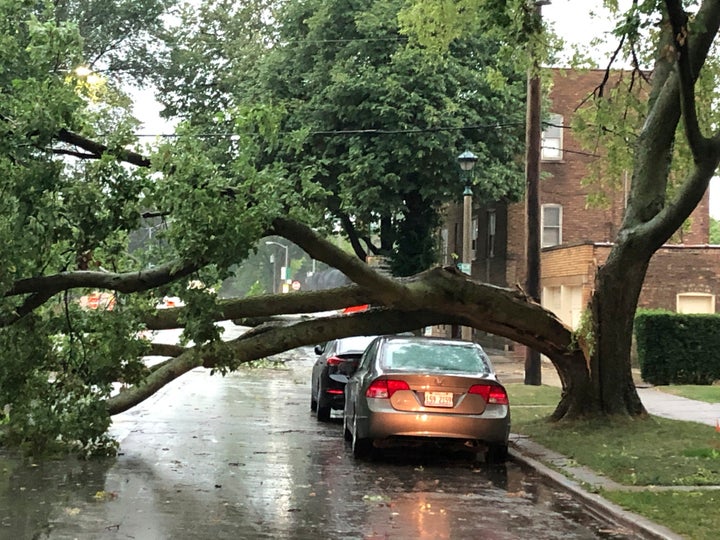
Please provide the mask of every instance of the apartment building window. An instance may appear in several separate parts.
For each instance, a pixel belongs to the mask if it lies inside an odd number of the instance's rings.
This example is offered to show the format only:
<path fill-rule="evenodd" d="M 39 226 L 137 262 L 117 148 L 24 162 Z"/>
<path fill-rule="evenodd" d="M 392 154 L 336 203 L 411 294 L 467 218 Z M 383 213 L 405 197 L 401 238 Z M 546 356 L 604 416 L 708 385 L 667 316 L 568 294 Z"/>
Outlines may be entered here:
<path fill-rule="evenodd" d="M 558 204 L 544 204 L 542 208 L 541 226 L 542 230 L 542 247 L 550 247 L 562 244 L 562 206 Z"/>
<path fill-rule="evenodd" d="M 453 258 L 457 257 L 460 252 L 461 254 L 462 248 L 460 238 L 460 232 L 459 234 L 460 224 L 455 222 L 453 225 L 454 228 L 453 233 L 453 246 L 452 248 Z"/>
<path fill-rule="evenodd" d="M 544 125 L 544 129 L 542 133 L 541 152 L 541 159 L 547 161 L 553 161 L 562 160 L 563 156 L 563 116 L 558 114 L 550 114 Z"/>
<path fill-rule="evenodd" d="M 471 258 L 472 260 L 476 259 L 477 250 L 478 230 L 478 218 L 474 217 L 472 220 L 472 226 L 471 224 L 472 229 L 471 236 Z"/>
<path fill-rule="evenodd" d="M 494 258 L 495 254 L 495 247 L 496 225 L 496 214 L 495 210 L 487 211 L 487 251 L 486 256 L 489 258 Z"/>
<path fill-rule="evenodd" d="M 440 251 L 443 263 L 445 265 L 449 264 L 450 260 L 448 241 L 449 237 L 449 232 L 446 226 L 441 229 L 440 240 Z"/>

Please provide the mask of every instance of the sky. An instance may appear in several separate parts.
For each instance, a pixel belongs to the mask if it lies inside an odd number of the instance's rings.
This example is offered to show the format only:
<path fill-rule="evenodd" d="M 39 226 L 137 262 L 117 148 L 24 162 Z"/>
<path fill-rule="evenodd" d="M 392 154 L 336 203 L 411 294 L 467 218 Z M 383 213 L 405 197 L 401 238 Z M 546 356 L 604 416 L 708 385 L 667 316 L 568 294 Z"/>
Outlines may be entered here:
<path fill-rule="evenodd" d="M 570 45 L 580 45 L 587 44 L 593 37 L 604 36 L 613 29 L 613 23 L 608 17 L 602 6 L 602 0 L 551 0 L 550 4 L 542 7 L 542 14 L 545 21 L 553 26 L 556 33 L 560 35 Z M 145 122 L 139 133 L 146 133 L 155 134 L 172 132 L 172 126 L 160 118 L 159 113 L 160 107 L 154 99 L 150 90 L 136 93 L 136 102 L 135 115 Z M 720 219 L 720 179 L 716 178 L 711 181 L 710 190 L 710 213 L 713 218 Z M 607 59 L 616 44 L 613 36 L 608 36 L 605 47 L 601 46 L 596 48 L 599 59 Z M 619 0 L 620 7 L 630 5 L 630 0 Z"/>
<path fill-rule="evenodd" d="M 592 38 L 604 36 L 613 29 L 613 23 L 608 14 L 603 8 L 601 0 L 552 0 L 549 5 L 542 6 L 542 15 L 546 23 L 552 26 L 557 34 L 563 38 L 570 45 L 587 45 Z M 608 35 L 607 48 L 600 47 L 596 57 L 602 61 L 607 58 L 615 43 L 612 37 Z M 628 0 L 620 0 L 620 5 L 629 4 Z"/>

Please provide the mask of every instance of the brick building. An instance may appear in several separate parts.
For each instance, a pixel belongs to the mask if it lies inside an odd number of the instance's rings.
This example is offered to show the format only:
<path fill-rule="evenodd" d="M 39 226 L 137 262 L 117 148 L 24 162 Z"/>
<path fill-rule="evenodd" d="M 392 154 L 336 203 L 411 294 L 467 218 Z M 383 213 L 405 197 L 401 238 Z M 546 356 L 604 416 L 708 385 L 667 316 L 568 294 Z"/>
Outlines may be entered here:
<path fill-rule="evenodd" d="M 542 303 L 569 325 L 576 327 L 590 297 L 596 269 L 607 257 L 623 216 L 630 179 L 630 171 L 615 179 L 613 191 L 606 191 L 607 205 L 595 206 L 588 205 L 589 188 L 582 184 L 592 160 L 603 158 L 583 150 L 568 127 L 574 111 L 602 80 L 604 71 L 578 71 L 553 69 L 549 95 L 550 109 L 543 135 L 540 193 L 542 235 L 541 272 Z M 639 303 L 639 307 L 652 307 L 684 312 L 716 312 L 715 296 L 720 293 L 720 246 L 709 246 L 709 192 L 704 198 L 683 229 L 676 234 L 672 244 L 667 244 L 656 253 L 651 262 Z M 474 201 L 472 222 L 473 250 L 471 275 L 478 280 L 506 287 L 525 283 L 525 203 L 513 203 Z M 451 264 L 451 253 L 462 253 L 462 208 L 460 204 L 447 207 L 442 233 L 444 264 Z M 446 334 L 449 329 L 436 329 Z"/>

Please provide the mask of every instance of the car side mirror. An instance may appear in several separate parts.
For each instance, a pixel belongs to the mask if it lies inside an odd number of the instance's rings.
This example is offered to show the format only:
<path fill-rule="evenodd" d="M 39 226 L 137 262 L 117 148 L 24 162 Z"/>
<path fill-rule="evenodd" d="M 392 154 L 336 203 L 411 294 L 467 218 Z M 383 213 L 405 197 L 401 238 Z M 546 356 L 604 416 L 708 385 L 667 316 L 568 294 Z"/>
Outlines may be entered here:
<path fill-rule="evenodd" d="M 317 344 L 319 345 L 315 345 L 314 350 L 315 354 L 320 355 L 324 352 L 325 348 L 325 344 Z"/>

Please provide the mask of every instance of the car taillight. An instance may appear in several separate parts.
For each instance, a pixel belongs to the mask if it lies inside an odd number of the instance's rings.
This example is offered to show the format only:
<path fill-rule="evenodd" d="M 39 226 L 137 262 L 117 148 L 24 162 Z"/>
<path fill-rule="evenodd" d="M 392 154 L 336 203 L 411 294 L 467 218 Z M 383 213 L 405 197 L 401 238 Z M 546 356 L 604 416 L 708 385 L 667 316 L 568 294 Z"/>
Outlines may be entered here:
<path fill-rule="evenodd" d="M 397 390 L 409 390 L 411 389 L 406 381 L 389 379 L 380 379 L 372 382 L 366 391 L 365 395 L 369 398 L 389 399 Z"/>
<path fill-rule="evenodd" d="M 470 387 L 467 393 L 480 395 L 488 404 L 493 404 L 508 405 L 509 403 L 508 397 L 506 391 L 502 386 L 494 385 L 477 384 Z"/>
<path fill-rule="evenodd" d="M 336 366 L 344 362 L 343 361 L 342 359 L 336 356 L 329 356 L 326 361 L 327 365 L 332 366 Z"/>

